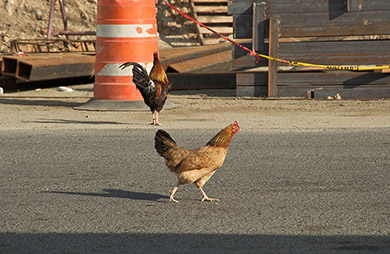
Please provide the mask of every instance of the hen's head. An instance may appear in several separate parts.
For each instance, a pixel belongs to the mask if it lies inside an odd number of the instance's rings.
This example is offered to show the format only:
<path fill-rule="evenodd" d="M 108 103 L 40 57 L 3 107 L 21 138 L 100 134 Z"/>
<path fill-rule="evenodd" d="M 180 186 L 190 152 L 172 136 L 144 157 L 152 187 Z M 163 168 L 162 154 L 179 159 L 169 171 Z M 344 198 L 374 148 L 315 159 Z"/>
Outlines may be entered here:
<path fill-rule="evenodd" d="M 236 134 L 237 134 L 240 129 L 241 131 L 241 129 L 238 124 L 237 121 L 235 121 L 232 128 L 233 129 L 233 133 Z"/>

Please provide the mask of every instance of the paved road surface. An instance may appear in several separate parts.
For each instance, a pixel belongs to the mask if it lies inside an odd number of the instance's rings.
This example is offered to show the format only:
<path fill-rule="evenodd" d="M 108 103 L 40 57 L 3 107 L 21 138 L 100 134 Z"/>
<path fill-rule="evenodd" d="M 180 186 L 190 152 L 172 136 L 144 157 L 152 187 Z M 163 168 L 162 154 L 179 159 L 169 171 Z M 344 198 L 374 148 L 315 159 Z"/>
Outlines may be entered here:
<path fill-rule="evenodd" d="M 153 139 L 156 128 L 149 127 L 133 129 L 114 126 L 110 128 L 59 128 L 67 122 L 44 122 L 45 126 L 52 124 L 57 128 L 38 128 L 23 130 L 3 130 L 0 134 L 0 253 L 390 253 L 390 128 L 326 129 L 315 129 L 304 131 L 285 129 L 278 131 L 264 132 L 259 128 L 245 128 L 233 138 L 225 164 L 204 187 L 210 197 L 220 198 L 220 203 L 200 203 L 201 195 L 195 186 L 189 185 L 179 188 L 176 197 L 181 203 L 169 203 L 169 191 L 177 180 L 153 149 Z M 207 142 L 219 129 L 206 127 L 202 129 L 169 129 L 170 133 L 179 144 L 194 148 Z M 90 122 L 91 127 L 99 122 Z"/>

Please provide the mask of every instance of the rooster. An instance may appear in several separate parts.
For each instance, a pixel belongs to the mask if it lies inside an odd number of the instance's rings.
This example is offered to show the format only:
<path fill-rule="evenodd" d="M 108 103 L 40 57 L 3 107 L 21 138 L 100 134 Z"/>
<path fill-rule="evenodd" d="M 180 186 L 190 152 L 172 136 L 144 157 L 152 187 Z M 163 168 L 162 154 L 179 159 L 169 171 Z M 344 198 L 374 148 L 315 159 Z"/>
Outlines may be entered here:
<path fill-rule="evenodd" d="M 162 109 L 164 105 L 167 98 L 167 95 L 170 91 L 172 86 L 168 79 L 166 74 L 159 60 L 158 54 L 157 52 L 153 54 L 154 58 L 153 66 L 148 76 L 148 74 L 144 67 L 137 63 L 133 62 L 129 62 L 123 63 L 120 67 L 122 70 L 130 66 L 133 66 L 133 81 L 139 91 L 140 91 L 146 105 L 149 106 L 151 111 L 153 115 L 153 120 L 152 125 L 161 125 L 159 122 L 159 113 Z"/>
<path fill-rule="evenodd" d="M 236 120 L 234 123 L 229 125 L 223 129 L 210 140 L 204 147 L 197 149 L 186 149 L 179 147 L 169 134 L 163 130 L 157 130 L 155 137 L 155 148 L 158 154 L 164 158 L 167 166 L 170 170 L 176 174 L 178 181 L 176 185 L 172 190 L 170 196 L 170 201 L 179 202 L 173 198 L 180 185 L 194 183 L 199 189 L 203 196 L 202 201 L 219 201 L 218 199 L 210 198 L 207 196 L 203 189 L 204 184 L 210 179 L 217 169 L 218 169 L 222 166 L 226 156 L 228 147 L 234 134 L 241 130 Z"/>

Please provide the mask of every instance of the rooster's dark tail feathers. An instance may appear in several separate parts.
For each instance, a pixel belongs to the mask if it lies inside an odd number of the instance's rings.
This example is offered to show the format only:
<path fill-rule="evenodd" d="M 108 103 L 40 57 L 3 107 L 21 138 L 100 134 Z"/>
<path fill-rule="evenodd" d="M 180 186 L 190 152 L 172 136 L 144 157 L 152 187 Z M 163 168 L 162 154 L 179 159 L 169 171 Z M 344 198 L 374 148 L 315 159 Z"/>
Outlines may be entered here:
<path fill-rule="evenodd" d="M 126 62 L 119 66 L 122 70 L 130 66 L 133 66 L 132 72 L 133 74 L 133 81 L 135 85 L 136 85 L 138 89 L 143 90 L 149 87 L 149 77 L 145 68 L 141 65 L 135 62 Z"/>
<path fill-rule="evenodd" d="M 164 153 L 171 148 L 172 148 L 178 145 L 176 143 L 169 134 L 165 131 L 160 129 L 160 130 L 157 131 L 155 137 L 155 148 L 157 152 L 160 156 L 163 156 Z"/>

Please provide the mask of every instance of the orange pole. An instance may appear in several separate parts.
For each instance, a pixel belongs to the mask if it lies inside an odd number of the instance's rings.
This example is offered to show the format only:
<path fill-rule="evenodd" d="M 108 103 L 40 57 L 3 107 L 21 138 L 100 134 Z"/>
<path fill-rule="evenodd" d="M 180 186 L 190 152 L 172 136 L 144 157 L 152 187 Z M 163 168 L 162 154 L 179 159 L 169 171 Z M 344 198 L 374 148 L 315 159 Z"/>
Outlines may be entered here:
<path fill-rule="evenodd" d="M 118 67 L 123 63 L 131 61 L 139 63 L 145 66 L 148 71 L 152 68 L 153 62 L 153 52 L 158 52 L 157 27 L 155 13 L 155 0 L 98 0 L 97 7 L 97 26 L 96 49 L 95 75 L 94 92 L 94 99 L 101 100 L 143 100 L 141 95 L 132 81 L 132 74 L 131 67 L 123 70 Z"/>

